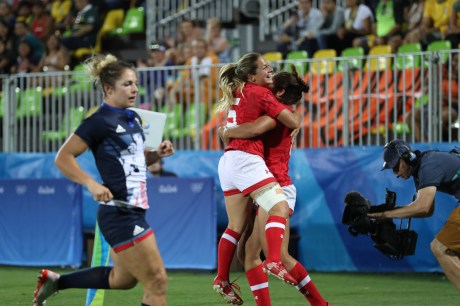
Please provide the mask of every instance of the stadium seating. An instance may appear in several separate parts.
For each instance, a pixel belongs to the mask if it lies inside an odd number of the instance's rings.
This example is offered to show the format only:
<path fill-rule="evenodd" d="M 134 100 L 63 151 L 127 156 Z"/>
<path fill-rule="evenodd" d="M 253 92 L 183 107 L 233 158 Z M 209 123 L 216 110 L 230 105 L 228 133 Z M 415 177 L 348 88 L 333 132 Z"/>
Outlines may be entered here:
<path fill-rule="evenodd" d="M 310 72 L 313 74 L 328 74 L 333 73 L 334 69 L 334 59 L 337 55 L 337 53 L 335 49 L 322 49 L 324 50 L 319 50 L 314 53 L 313 57 L 316 61 L 312 62 L 310 66 Z"/>
<path fill-rule="evenodd" d="M 379 45 L 371 48 L 369 52 L 369 56 L 378 56 L 380 57 L 368 59 L 366 62 L 365 67 L 366 72 L 367 71 L 383 71 L 391 68 L 391 66 L 392 58 L 384 55 L 391 55 L 392 53 L 391 46 L 387 45 Z M 382 55 L 384 56 L 379 56 Z"/>
<path fill-rule="evenodd" d="M 348 68 L 352 70 L 361 69 L 363 64 L 364 49 L 361 47 L 351 47 L 343 50 L 341 54 L 341 57 L 347 58 Z M 338 71 L 343 71 L 343 61 L 338 62 Z"/>
<path fill-rule="evenodd" d="M 206 111 L 205 107 L 202 106 L 204 105 L 199 105 L 199 110 L 197 111 L 195 106 L 196 105 L 192 104 L 187 107 L 185 114 L 184 126 L 182 130 L 181 131 L 181 137 L 186 136 L 190 136 L 194 140 L 196 136 L 196 132 L 197 124 L 199 129 L 204 125 L 206 118 Z M 199 114 L 199 118 L 197 118 L 198 112 Z"/>
<path fill-rule="evenodd" d="M 85 91 L 89 91 L 91 87 L 91 81 L 88 74 L 87 74 L 85 66 L 82 64 L 77 64 L 73 69 L 74 72 L 80 72 L 77 74 L 73 74 L 72 73 L 70 89 L 69 87 L 71 93 L 73 92 L 80 91 L 84 92 Z"/>
<path fill-rule="evenodd" d="M 451 44 L 451 42 L 447 40 L 444 40 L 440 41 L 435 41 L 430 43 L 427 47 L 427 51 L 434 52 L 439 52 L 440 59 L 443 64 L 447 62 L 449 55 L 449 53 L 442 51 L 448 51 L 452 49 Z M 427 62 L 424 63 L 427 64 Z"/>
<path fill-rule="evenodd" d="M 24 89 L 16 88 L 17 102 L 17 106 L 16 115 L 17 119 L 39 116 L 42 114 L 42 87 L 33 87 L 35 88 Z"/>
<path fill-rule="evenodd" d="M 60 141 L 65 139 L 70 133 L 74 131 L 85 117 L 84 113 L 84 109 L 81 105 L 80 107 L 72 108 L 65 114 L 63 119 L 60 124 L 59 130 L 55 130 L 45 131 L 42 133 L 42 139 L 46 141 Z M 70 127 L 68 132 L 67 127 Z"/>
<path fill-rule="evenodd" d="M 172 138 L 179 138 L 182 133 L 181 127 L 181 123 L 183 116 L 183 108 L 181 104 L 177 104 L 173 106 L 167 104 L 161 109 L 161 113 L 167 114 L 165 126 L 164 135 L 165 139 Z"/>
<path fill-rule="evenodd" d="M 395 61 L 395 65 L 396 69 L 401 70 L 406 69 L 419 68 L 421 64 L 421 55 L 414 55 L 413 53 L 418 53 L 422 51 L 421 44 L 419 43 L 409 43 L 401 45 L 398 49 L 397 54 Z M 408 53 L 412 53 L 412 54 L 404 55 Z"/>
<path fill-rule="evenodd" d="M 108 11 L 105 17 L 104 22 L 100 30 L 101 34 L 103 38 L 108 35 L 115 33 L 116 29 L 120 28 L 123 24 L 125 13 L 123 9 L 115 9 Z"/>
<path fill-rule="evenodd" d="M 286 59 L 288 64 L 285 65 L 284 70 L 290 72 L 290 64 L 294 65 L 298 74 L 302 75 L 306 74 L 308 67 L 308 63 L 304 60 L 308 59 L 308 54 L 306 51 L 302 50 L 300 51 L 292 51 L 287 54 L 287 58 Z"/>
<path fill-rule="evenodd" d="M 272 62 L 281 61 L 283 59 L 282 54 L 281 52 L 267 52 L 263 54 L 263 56 L 268 62 Z"/>
<path fill-rule="evenodd" d="M 119 36 L 125 36 L 130 34 L 141 33 L 145 31 L 145 13 L 143 7 L 133 7 L 128 9 L 124 18 L 122 25 L 112 33 Z"/>
<path fill-rule="evenodd" d="M 94 47 L 88 48 L 80 48 L 75 50 L 72 54 L 75 58 L 80 59 L 85 58 L 83 57 L 89 56 L 93 54 L 98 53 L 102 51 L 102 33 L 103 32 L 99 31 L 96 38 L 96 42 Z"/>

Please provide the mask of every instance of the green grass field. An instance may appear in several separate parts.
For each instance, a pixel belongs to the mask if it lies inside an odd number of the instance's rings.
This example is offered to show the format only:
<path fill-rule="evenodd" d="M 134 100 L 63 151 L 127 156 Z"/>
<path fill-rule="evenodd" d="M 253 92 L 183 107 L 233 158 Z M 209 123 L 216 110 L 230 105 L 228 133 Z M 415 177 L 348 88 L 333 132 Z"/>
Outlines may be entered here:
<path fill-rule="evenodd" d="M 460 306 L 460 295 L 442 274 L 414 273 L 402 274 L 338 273 L 324 273 L 314 272 L 310 275 L 324 297 L 334 306 L 389 306 L 416 306 Z M 214 274 L 168 271 L 169 278 L 168 297 L 168 305 L 226 305 L 217 293 L 211 290 L 211 285 Z M 0 305 L 19 305 L 23 306 L 32 305 L 32 297 L 39 268 L 0 267 Z M 308 305 L 307 301 L 295 289 L 283 284 L 274 278 L 270 278 L 270 289 L 273 306 L 285 306 Z M 107 291 L 105 306 L 115 306 L 140 305 L 142 288 L 138 285 L 135 289 L 124 291 Z M 47 306 L 79 306 L 85 304 L 86 290 L 70 289 L 62 292 L 48 300 Z M 241 288 L 244 305 L 255 305 L 245 277 L 242 275 L 238 281 Z M 55 269 L 60 273 L 67 273 L 73 271 L 69 269 Z M 240 273 L 232 273 L 232 277 L 238 277 Z"/>

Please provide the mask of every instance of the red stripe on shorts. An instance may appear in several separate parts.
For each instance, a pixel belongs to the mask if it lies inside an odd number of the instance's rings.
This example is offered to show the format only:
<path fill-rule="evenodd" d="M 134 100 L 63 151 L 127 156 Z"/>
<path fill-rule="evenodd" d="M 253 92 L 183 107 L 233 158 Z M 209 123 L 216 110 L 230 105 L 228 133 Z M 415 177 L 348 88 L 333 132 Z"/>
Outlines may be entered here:
<path fill-rule="evenodd" d="M 114 252 L 117 253 L 127 249 L 133 246 L 135 245 L 133 244 L 139 243 L 150 236 L 154 233 L 152 229 L 151 228 L 148 232 L 141 236 L 133 240 L 126 243 L 115 248 L 114 247 Z"/>
<path fill-rule="evenodd" d="M 268 184 L 273 182 L 277 182 L 275 178 L 273 177 L 269 177 L 249 187 L 242 191 L 243 195 L 246 196 L 252 192 Z"/>

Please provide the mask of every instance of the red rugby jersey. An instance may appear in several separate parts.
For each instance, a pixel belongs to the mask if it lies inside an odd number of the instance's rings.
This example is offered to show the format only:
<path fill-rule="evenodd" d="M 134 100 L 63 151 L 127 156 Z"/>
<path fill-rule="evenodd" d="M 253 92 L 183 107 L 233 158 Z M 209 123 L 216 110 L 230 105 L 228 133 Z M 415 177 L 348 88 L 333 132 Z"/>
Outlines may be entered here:
<path fill-rule="evenodd" d="M 233 104 L 230 109 L 227 116 L 227 126 L 230 127 L 248 122 L 252 122 L 264 114 L 275 119 L 281 111 L 287 108 L 287 106 L 280 103 L 277 100 L 270 90 L 258 85 L 250 83 L 246 83 L 242 91 L 235 92 L 236 97 Z M 258 155 L 264 158 L 264 147 L 262 141 L 262 136 L 249 139 L 231 139 L 224 151 L 233 150 L 238 150 L 253 154 Z"/>
<path fill-rule="evenodd" d="M 267 166 L 278 182 L 282 186 L 287 186 L 293 184 L 288 173 L 289 169 L 289 162 L 292 144 L 292 139 L 290 135 L 292 130 L 276 120 L 276 127 L 263 135 L 263 140 L 265 161 Z M 292 109 L 289 105 L 288 107 L 292 112 Z"/>

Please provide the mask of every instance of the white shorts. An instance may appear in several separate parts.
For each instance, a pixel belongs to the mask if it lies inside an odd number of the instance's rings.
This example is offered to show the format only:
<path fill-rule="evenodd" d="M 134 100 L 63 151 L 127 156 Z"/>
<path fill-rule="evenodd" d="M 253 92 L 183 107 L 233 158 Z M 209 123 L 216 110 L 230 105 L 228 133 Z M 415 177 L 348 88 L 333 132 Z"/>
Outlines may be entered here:
<path fill-rule="evenodd" d="M 221 186 L 225 196 L 228 196 L 241 193 L 245 196 L 258 189 L 268 184 L 277 181 L 268 169 L 263 158 L 257 155 L 251 154 L 242 151 L 232 150 L 224 153 L 224 155 L 220 158 L 218 168 L 218 173 Z"/>
<path fill-rule="evenodd" d="M 291 185 L 283 186 L 282 187 L 283 192 L 285 195 L 287 199 L 288 204 L 291 211 L 291 215 L 294 211 L 294 210 L 296 202 L 296 188 L 292 183 Z"/>

